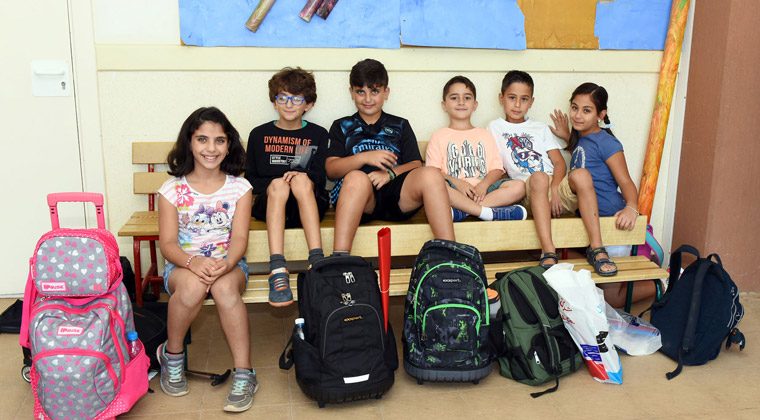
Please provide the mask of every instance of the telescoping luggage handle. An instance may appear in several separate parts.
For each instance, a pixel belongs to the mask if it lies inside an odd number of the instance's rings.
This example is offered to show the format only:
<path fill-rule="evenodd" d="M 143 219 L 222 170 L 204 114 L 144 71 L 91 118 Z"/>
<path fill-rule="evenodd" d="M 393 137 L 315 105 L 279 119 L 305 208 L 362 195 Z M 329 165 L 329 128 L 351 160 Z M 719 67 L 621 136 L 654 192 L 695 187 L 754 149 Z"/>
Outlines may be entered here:
<path fill-rule="evenodd" d="M 99 193 L 79 192 L 65 192 L 61 193 L 52 193 L 47 195 L 47 201 L 49 208 L 52 228 L 56 230 L 60 228 L 57 206 L 59 202 L 73 202 L 92 203 L 95 205 L 97 218 L 97 225 L 99 229 L 105 229 L 105 222 L 103 208 L 103 195 Z"/>

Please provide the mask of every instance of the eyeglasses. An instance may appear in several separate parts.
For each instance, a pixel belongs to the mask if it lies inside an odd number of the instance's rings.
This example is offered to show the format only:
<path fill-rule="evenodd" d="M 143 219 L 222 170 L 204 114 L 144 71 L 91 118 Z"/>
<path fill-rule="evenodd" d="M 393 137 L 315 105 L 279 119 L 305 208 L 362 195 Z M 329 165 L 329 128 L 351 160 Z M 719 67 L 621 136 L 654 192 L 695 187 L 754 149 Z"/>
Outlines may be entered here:
<path fill-rule="evenodd" d="M 292 101 L 291 102 L 294 106 L 298 106 L 304 103 L 305 99 L 303 96 L 294 96 L 280 95 L 276 95 L 275 98 L 276 102 L 281 105 L 286 105 L 288 101 Z"/>

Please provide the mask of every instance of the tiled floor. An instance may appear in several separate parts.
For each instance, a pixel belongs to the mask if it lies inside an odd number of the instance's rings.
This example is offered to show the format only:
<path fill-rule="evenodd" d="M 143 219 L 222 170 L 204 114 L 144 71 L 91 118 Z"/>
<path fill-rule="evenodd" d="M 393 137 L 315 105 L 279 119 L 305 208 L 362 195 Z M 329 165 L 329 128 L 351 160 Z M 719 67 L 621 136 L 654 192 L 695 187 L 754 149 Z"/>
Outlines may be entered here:
<path fill-rule="evenodd" d="M 294 373 L 280 370 L 277 362 L 296 314 L 295 305 L 285 309 L 274 309 L 262 304 L 248 306 L 253 333 L 253 361 L 261 386 L 251 410 L 236 416 L 248 418 L 273 419 L 331 418 L 370 419 L 420 418 L 453 419 L 589 418 L 640 419 L 663 418 L 727 418 L 760 419 L 760 388 L 758 384 L 760 369 L 760 294 L 746 294 L 741 297 L 747 312 L 740 326 L 747 337 L 747 348 L 741 353 L 736 350 L 723 352 L 717 360 L 700 367 L 685 367 L 683 373 L 670 382 L 663 375 L 675 366 L 674 362 L 660 354 L 643 357 L 622 356 L 625 383 L 621 386 L 596 383 L 584 369 L 560 380 L 558 392 L 534 400 L 528 395 L 536 389 L 499 376 L 496 370 L 479 384 L 425 384 L 420 386 L 401 369 L 396 374 L 396 383 L 382 399 L 329 406 L 321 410 L 303 395 L 295 382 Z M 127 417 L 167 419 L 231 418 L 221 410 L 229 383 L 214 389 L 206 380 L 190 378 L 191 393 L 184 397 L 172 399 L 161 392 L 156 378 L 150 384 L 157 392 L 146 395 L 133 409 Z M 33 400 L 28 384 L 20 377 L 22 358 L 16 335 L 1 334 L 0 340 L 0 407 L 0 419 L 31 418 Z M 220 372 L 231 366 L 231 360 L 213 307 L 205 307 L 193 325 L 193 343 L 189 346 L 190 368 Z M 391 308 L 392 323 L 400 332 L 403 307 L 402 298 L 393 298 Z M 12 303 L 12 299 L 0 299 L 0 312 Z"/>

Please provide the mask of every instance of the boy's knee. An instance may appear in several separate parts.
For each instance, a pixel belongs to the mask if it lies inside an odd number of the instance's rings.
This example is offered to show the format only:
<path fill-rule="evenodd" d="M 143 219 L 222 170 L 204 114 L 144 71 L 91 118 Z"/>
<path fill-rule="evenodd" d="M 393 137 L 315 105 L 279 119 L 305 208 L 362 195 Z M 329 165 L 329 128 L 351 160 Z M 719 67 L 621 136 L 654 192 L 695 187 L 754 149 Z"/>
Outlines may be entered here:
<path fill-rule="evenodd" d="M 356 191 L 363 191 L 361 190 L 372 191 L 372 184 L 368 176 L 364 172 L 357 170 L 353 170 L 344 176 L 343 181 L 341 188 L 341 193 L 347 190 Z"/>
<path fill-rule="evenodd" d="M 281 177 L 276 179 L 272 180 L 267 189 L 267 197 L 287 197 L 290 193 L 290 187 Z"/>
<path fill-rule="evenodd" d="M 440 169 L 433 167 L 420 167 L 413 170 L 414 172 L 415 178 L 417 178 L 417 182 L 420 182 L 427 186 L 433 186 L 437 184 L 443 185 L 445 183 L 445 179 L 441 173 Z"/>
<path fill-rule="evenodd" d="M 292 178 L 290 183 L 290 187 L 294 193 L 300 193 L 309 192 L 313 191 L 313 183 L 309 177 L 303 173 Z"/>

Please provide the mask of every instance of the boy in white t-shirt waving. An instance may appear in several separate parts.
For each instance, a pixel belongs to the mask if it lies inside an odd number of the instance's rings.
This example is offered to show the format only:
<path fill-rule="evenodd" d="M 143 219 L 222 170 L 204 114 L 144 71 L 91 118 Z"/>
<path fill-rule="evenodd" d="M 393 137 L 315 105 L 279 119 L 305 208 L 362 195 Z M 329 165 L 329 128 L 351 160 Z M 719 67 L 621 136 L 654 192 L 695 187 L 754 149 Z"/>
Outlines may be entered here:
<path fill-rule="evenodd" d="M 567 116 L 557 110 L 551 117 L 555 127 L 549 127 L 546 123 L 526 118 L 526 114 L 534 102 L 533 94 L 534 84 L 530 75 L 526 72 L 514 70 L 508 72 L 503 79 L 499 99 L 506 117 L 494 120 L 487 127 L 496 140 L 500 152 L 503 165 L 511 179 L 524 180 L 526 184 L 526 195 L 523 203 L 532 213 L 542 250 L 540 265 L 547 268 L 559 261 L 551 235 L 551 217 L 558 217 L 563 214 L 576 212 L 578 205 L 577 198 L 570 188 L 566 174 L 566 165 L 561 153 L 560 137 L 566 140 L 569 136 Z"/>

